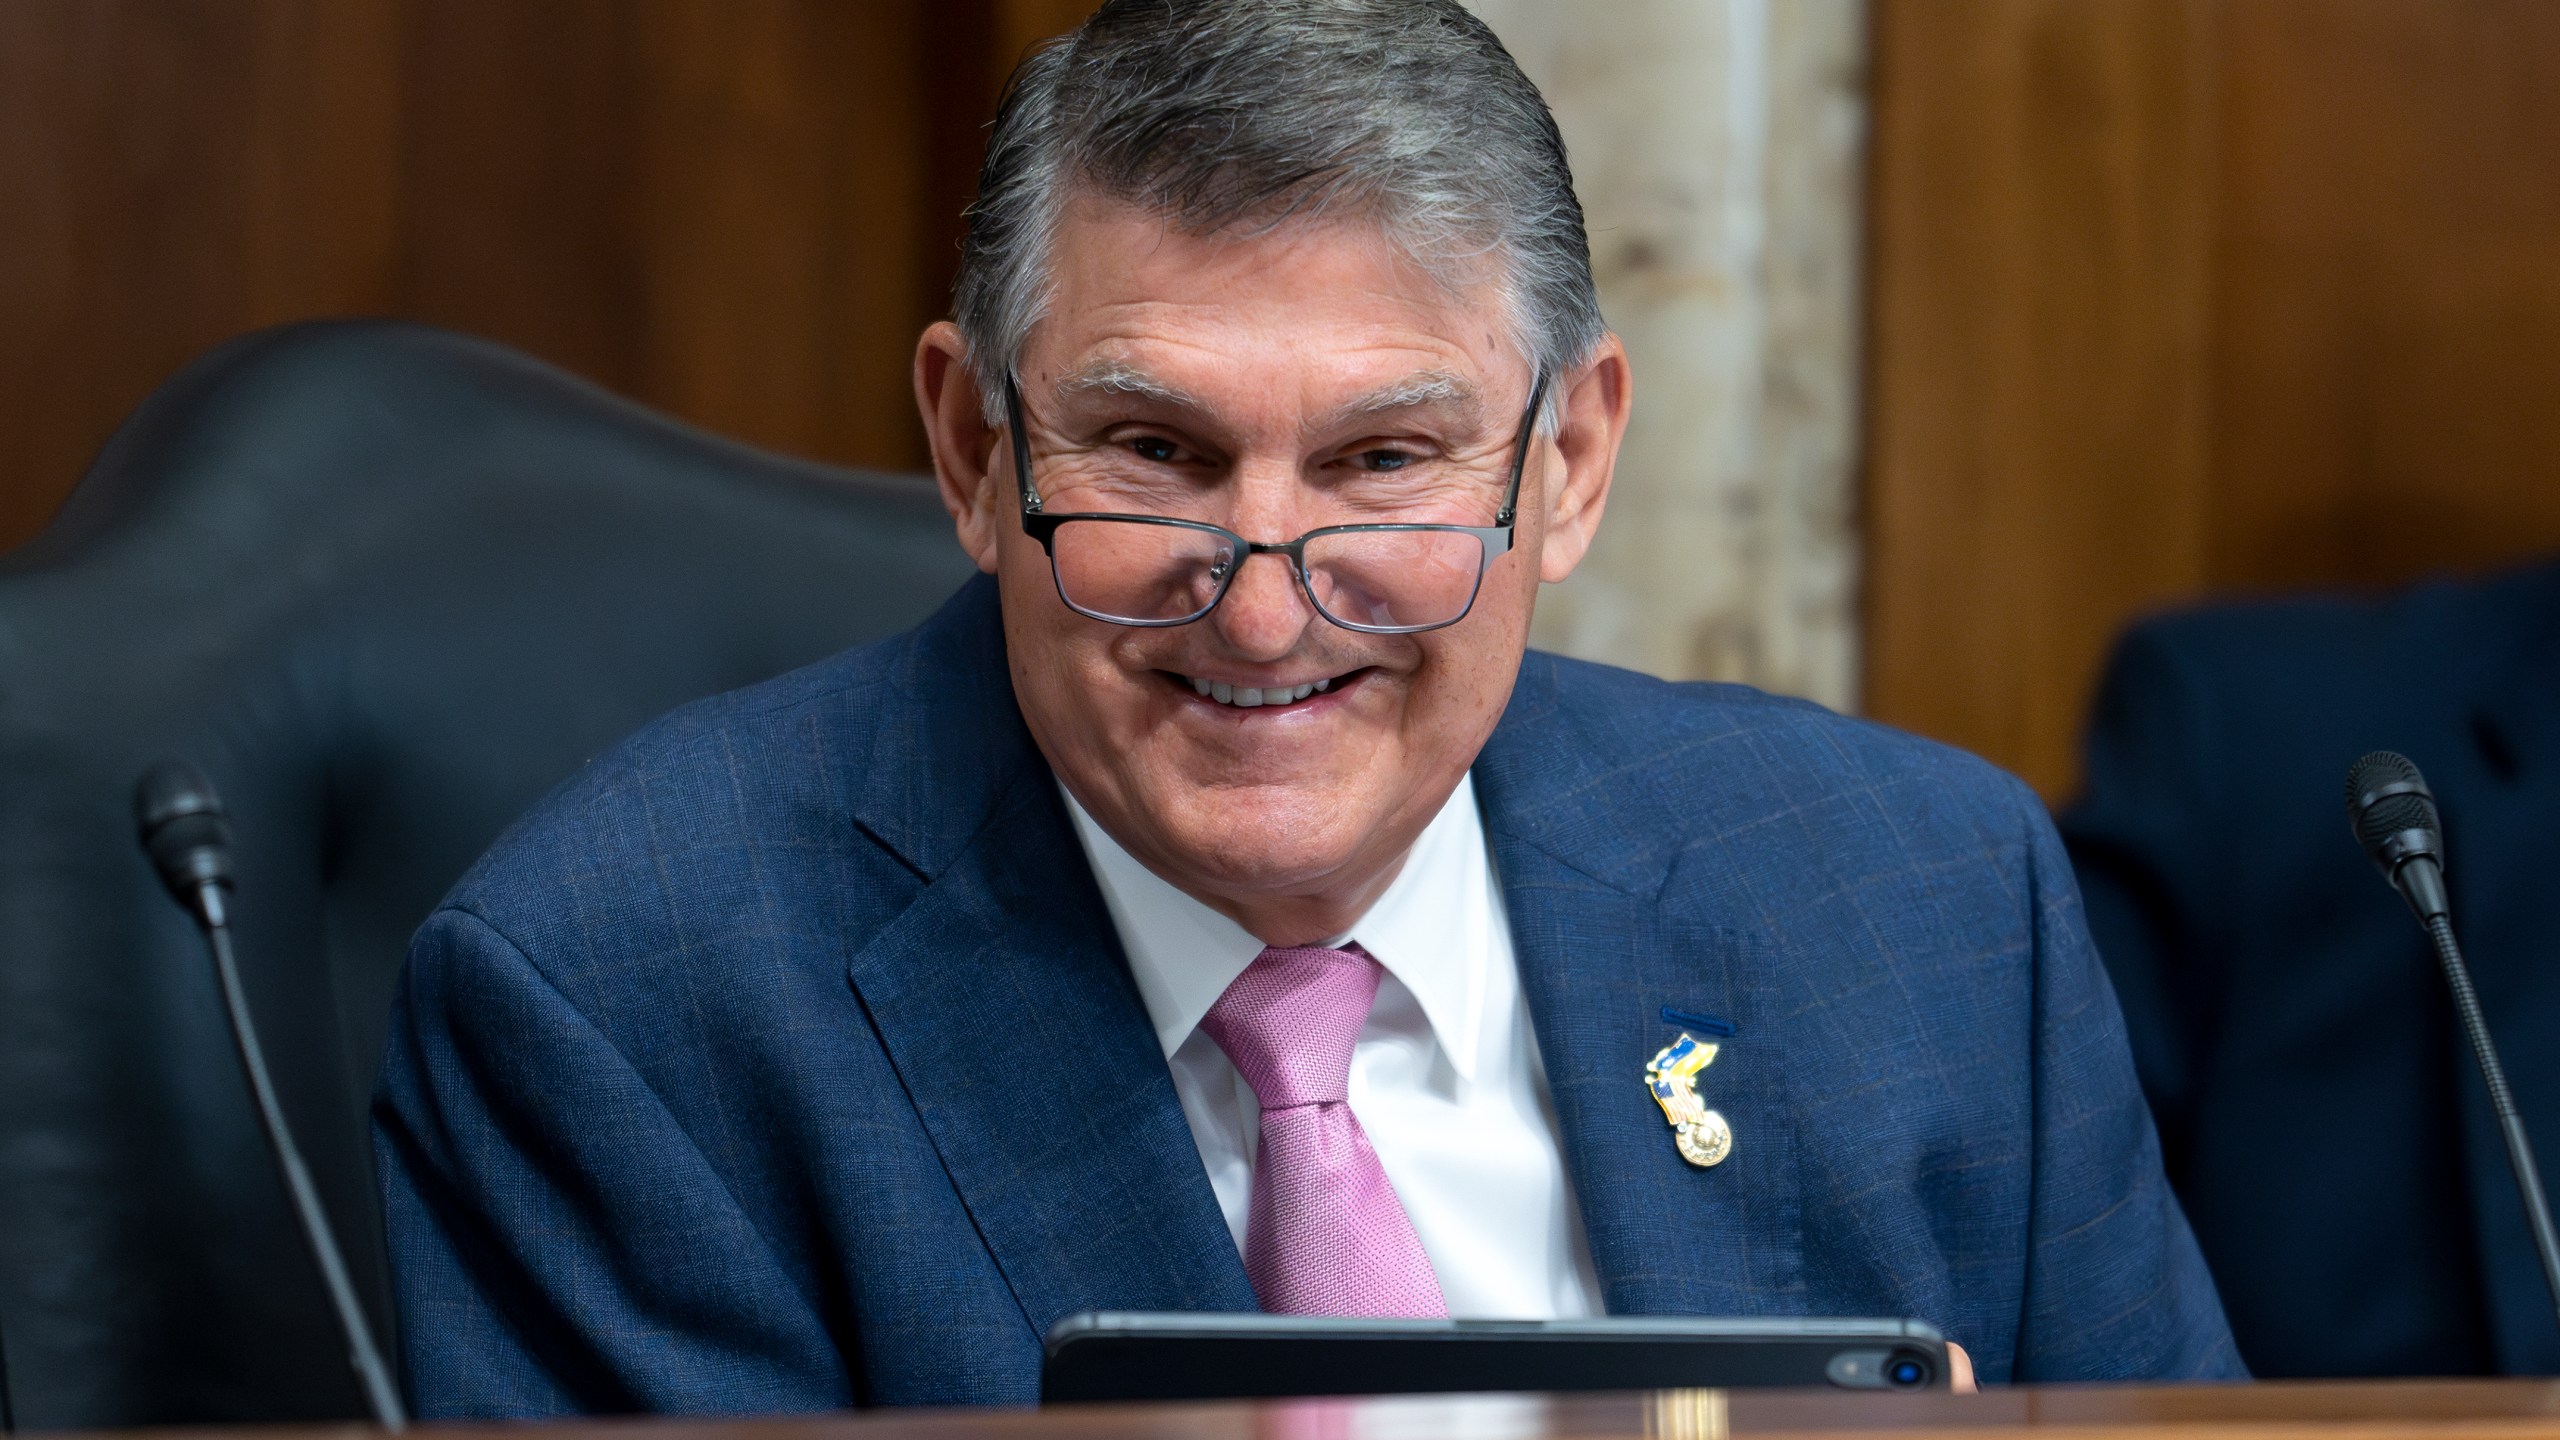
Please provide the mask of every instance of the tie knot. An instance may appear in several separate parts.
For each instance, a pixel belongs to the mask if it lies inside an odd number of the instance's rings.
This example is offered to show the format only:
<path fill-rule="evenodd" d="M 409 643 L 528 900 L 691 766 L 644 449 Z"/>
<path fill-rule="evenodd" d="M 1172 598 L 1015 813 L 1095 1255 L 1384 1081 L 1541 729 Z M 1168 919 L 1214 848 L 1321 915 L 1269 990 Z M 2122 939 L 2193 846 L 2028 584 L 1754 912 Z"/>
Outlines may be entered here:
<path fill-rule="evenodd" d="M 1346 1100 L 1348 1072 L 1354 1045 L 1369 1013 L 1381 975 L 1378 963 L 1356 945 L 1341 949 L 1268 947 L 1245 969 L 1204 1016 L 1201 1025 L 1252 1087 L 1264 1111 Z"/>

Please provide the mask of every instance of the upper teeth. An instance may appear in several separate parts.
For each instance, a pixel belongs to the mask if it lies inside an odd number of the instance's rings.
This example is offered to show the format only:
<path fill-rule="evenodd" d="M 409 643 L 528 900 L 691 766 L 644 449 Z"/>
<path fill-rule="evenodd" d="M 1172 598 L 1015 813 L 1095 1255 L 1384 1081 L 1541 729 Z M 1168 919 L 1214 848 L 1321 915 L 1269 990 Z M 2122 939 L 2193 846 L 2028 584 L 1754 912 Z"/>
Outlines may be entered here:
<path fill-rule="evenodd" d="M 1287 705 L 1329 688 L 1330 679 L 1289 687 L 1258 688 L 1211 681 L 1196 677 L 1187 677 L 1195 692 L 1223 704 L 1246 707 Z"/>

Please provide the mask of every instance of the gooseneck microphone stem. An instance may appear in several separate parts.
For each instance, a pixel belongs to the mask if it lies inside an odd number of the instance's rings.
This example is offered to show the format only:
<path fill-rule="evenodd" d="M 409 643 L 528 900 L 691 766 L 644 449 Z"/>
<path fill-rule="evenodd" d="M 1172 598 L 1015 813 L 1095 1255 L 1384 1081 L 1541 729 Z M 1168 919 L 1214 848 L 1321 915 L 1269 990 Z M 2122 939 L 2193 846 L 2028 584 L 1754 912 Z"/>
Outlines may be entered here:
<path fill-rule="evenodd" d="M 267 1067 L 238 972 L 221 886 L 206 882 L 199 891 L 198 910 L 241 1063 L 265 1133 L 350 1348 L 350 1362 L 360 1378 L 377 1421 L 386 1430 L 398 1432 L 406 1429 L 405 1407 L 374 1340 L 310 1174 L 287 1125 Z"/>
<path fill-rule="evenodd" d="M 200 771 L 182 761 L 168 761 L 145 773 L 135 790 L 139 841 L 172 896 L 195 922 L 210 952 L 236 1050 L 262 1127 L 295 1210 L 300 1229 L 322 1277 L 355 1370 L 375 1418 L 386 1431 L 399 1432 L 408 1426 L 405 1408 L 358 1299 L 323 1206 L 278 1100 L 237 965 L 227 918 L 231 882 L 231 831 L 218 795 Z"/>
<path fill-rule="evenodd" d="M 2528 1137 L 2488 1029 L 2452 924 L 2442 822 L 2433 793 L 2413 761 L 2392 751 L 2374 751 L 2355 762 L 2347 776 L 2346 806 L 2357 841 L 2422 924 L 2438 957 L 2461 1024 L 2487 1088 L 2553 1305 L 2555 1318 L 2560 1320 L 2560 1247 Z"/>
<path fill-rule="evenodd" d="M 2528 1225 L 2554 1306 L 2555 1319 L 2560 1319 L 2560 1234 L 2555 1229 L 2529 1139 L 2491 1039 L 2449 917 L 2439 914 L 2426 919 L 2426 926 L 2447 980 L 2457 1013 L 2482 1073 L 2515 1177 Z"/>

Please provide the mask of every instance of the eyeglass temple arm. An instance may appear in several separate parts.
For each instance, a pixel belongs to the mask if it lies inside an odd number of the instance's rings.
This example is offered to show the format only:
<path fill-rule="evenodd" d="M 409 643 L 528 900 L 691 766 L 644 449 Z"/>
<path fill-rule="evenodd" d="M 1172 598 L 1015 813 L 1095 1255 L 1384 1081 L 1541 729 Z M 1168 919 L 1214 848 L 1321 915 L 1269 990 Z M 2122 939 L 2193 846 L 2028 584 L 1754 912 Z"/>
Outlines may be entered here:
<path fill-rule="evenodd" d="M 1515 522 L 1517 498 L 1523 481 L 1526 455 L 1533 438 L 1548 382 L 1547 374 L 1541 369 L 1536 376 L 1530 398 L 1516 435 L 1511 469 L 1504 499 L 1495 520 L 1495 528 L 1508 528 Z"/>
<path fill-rule="evenodd" d="M 1004 375 L 1005 397 L 1014 464 L 1023 512 L 1026 517 L 1042 512 L 1042 503 L 1033 482 L 1028 451 L 1027 431 L 1015 376 L 1009 366 Z"/>

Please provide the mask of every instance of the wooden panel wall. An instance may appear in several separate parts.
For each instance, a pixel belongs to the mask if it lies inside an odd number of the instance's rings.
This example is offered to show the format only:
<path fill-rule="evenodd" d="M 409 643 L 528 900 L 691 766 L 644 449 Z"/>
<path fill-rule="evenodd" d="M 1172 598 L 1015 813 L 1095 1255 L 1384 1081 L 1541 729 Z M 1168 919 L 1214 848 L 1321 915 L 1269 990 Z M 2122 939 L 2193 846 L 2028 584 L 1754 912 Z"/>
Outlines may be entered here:
<path fill-rule="evenodd" d="M 1868 711 L 1991 756 L 2059 799 L 2075 784 L 2077 729 L 2108 638 L 2139 612 L 2201 596 L 2313 585 L 2374 586 L 2560 551 L 2560 105 L 2560 7 L 2545 0 L 1877 0 L 1868 467 Z"/>
<path fill-rule="evenodd" d="M 2544 0 L 1875 0 L 1865 691 L 1871 713 L 1986 753 L 2059 797 L 2074 783 L 2076 728 L 2107 638 L 2142 610 L 2205 594 L 2303 584 L 2376 584 L 2560 549 L 2560 105 L 2560 5 Z M 944 308 L 956 228 L 997 84 L 1025 45 L 1080 18 L 1085 0 L 8 0 L 0 25 L 0 548 L 35 532 L 124 413 L 186 359 L 238 332 L 300 316 L 394 313 L 496 336 L 712 428 L 796 453 L 887 467 L 922 463 L 903 376 L 914 329 Z"/>
<path fill-rule="evenodd" d="M 1025 45 L 1078 21 L 1091 0 L 7 0 L 0 26 L 0 549 L 40 529 L 122 415 L 186 360 L 233 334 L 289 319 L 340 314 L 399 315 L 497 337 L 711 428 L 783 450 L 871 466 L 918 467 L 924 459 L 905 376 L 916 329 L 945 309 L 959 223 L 999 84 Z"/>

